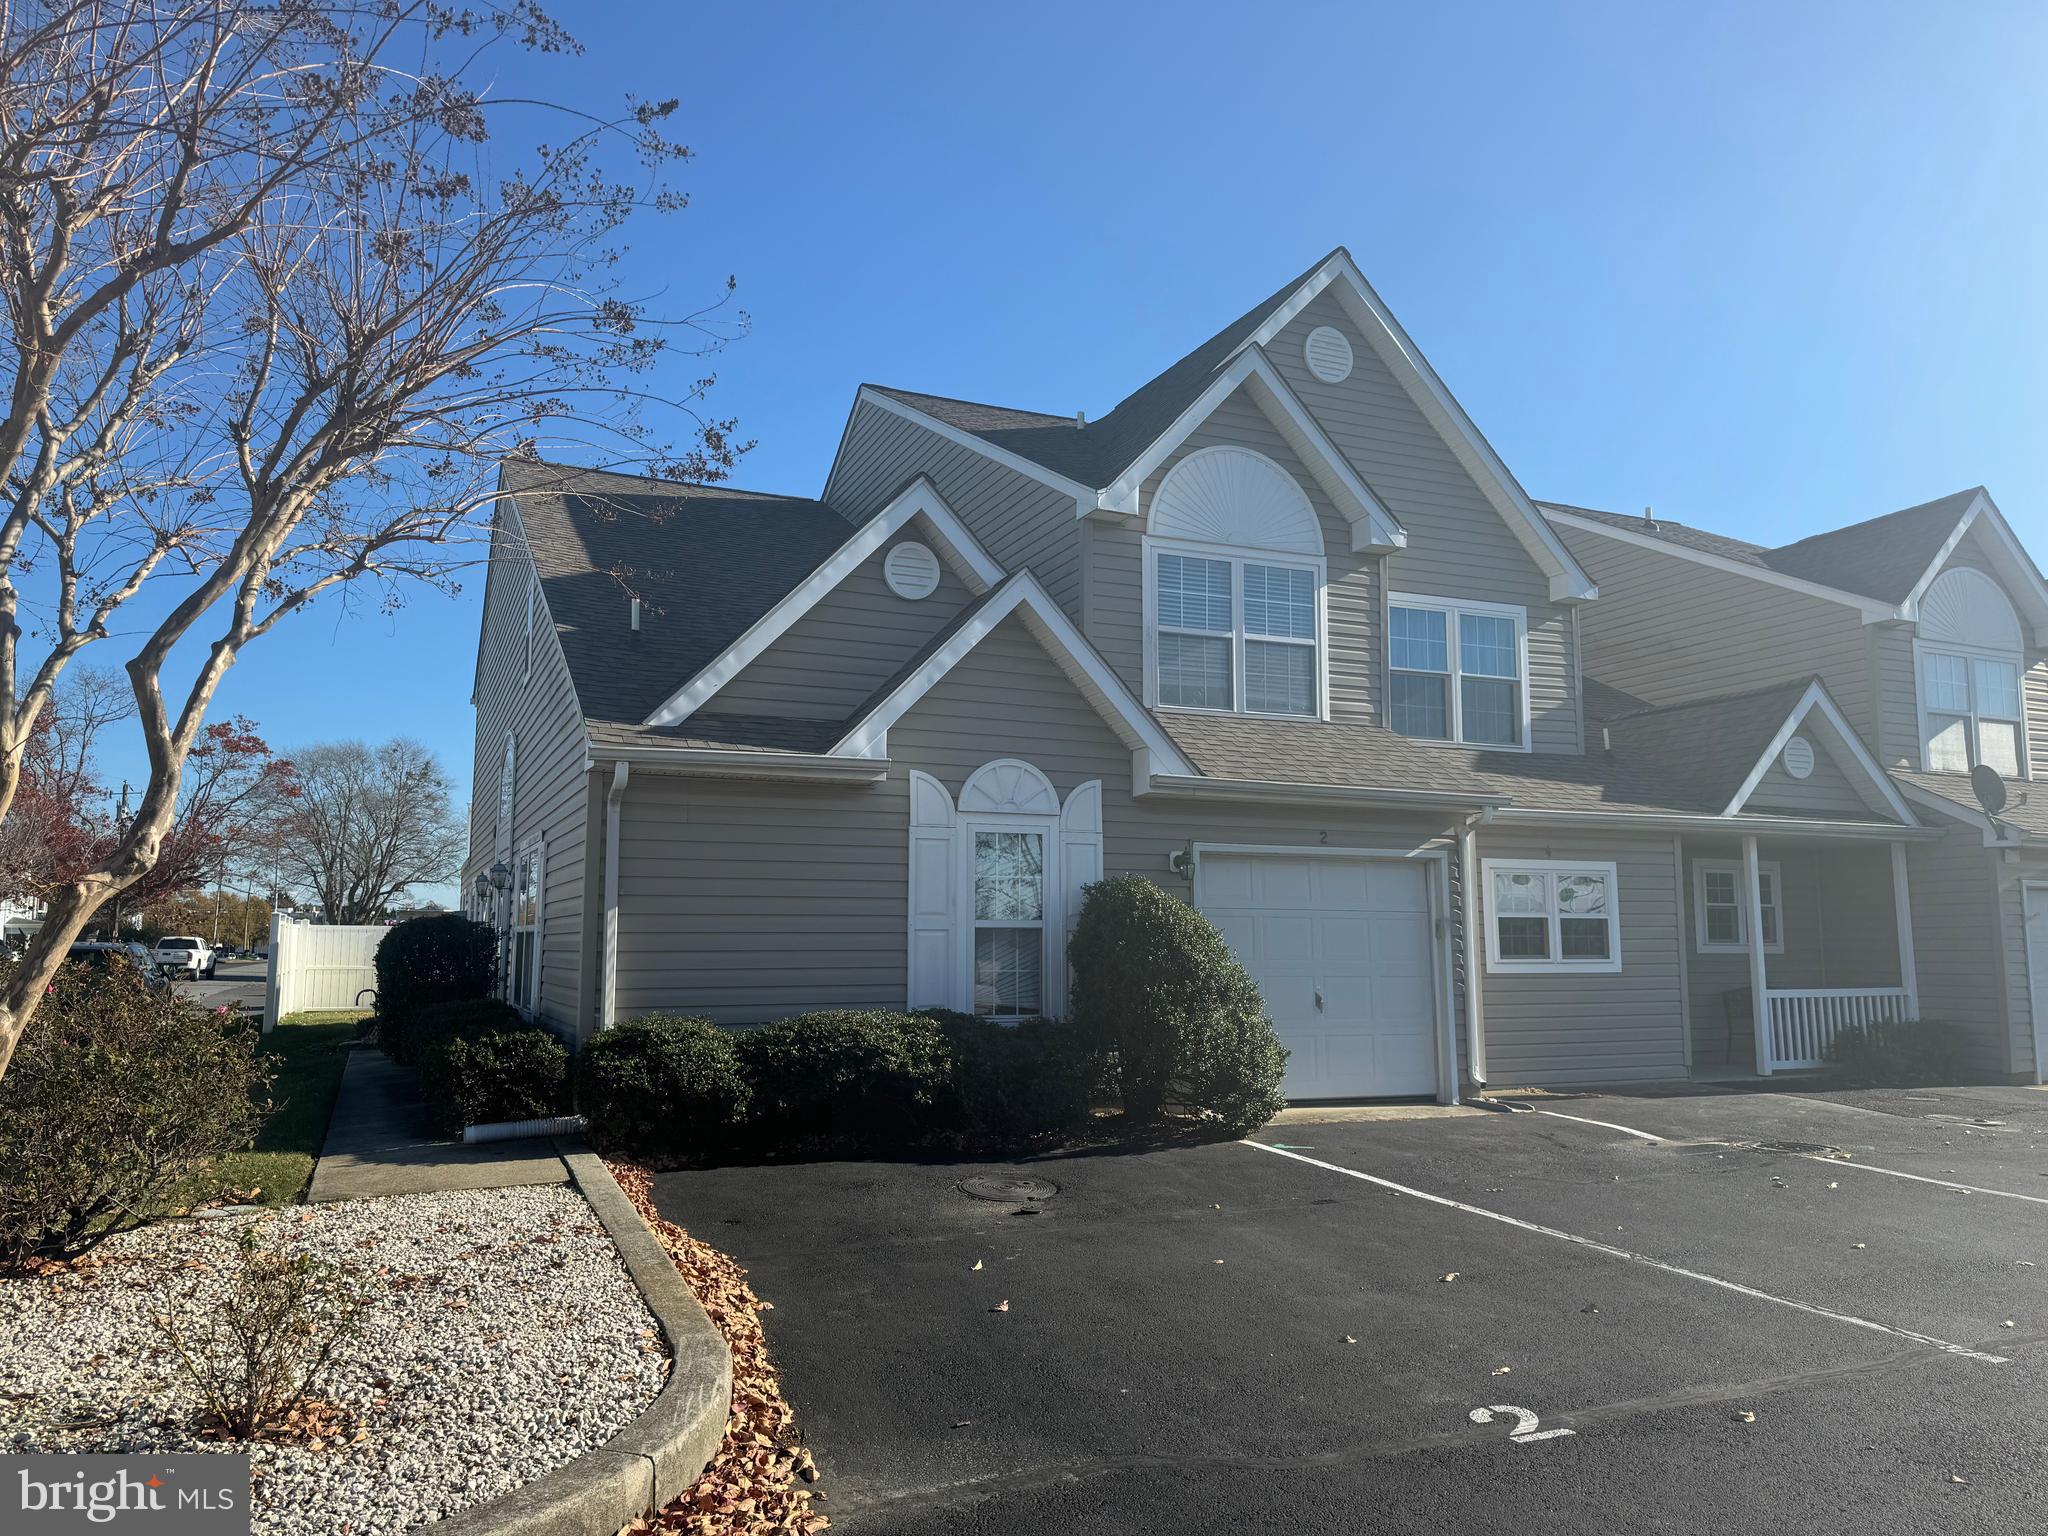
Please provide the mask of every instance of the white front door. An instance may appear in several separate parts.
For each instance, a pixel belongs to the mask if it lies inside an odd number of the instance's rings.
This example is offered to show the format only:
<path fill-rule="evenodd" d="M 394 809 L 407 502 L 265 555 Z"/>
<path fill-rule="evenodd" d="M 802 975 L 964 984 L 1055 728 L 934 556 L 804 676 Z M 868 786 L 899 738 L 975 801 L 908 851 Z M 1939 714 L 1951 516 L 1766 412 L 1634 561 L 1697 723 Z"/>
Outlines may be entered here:
<path fill-rule="evenodd" d="M 1196 905 L 1219 929 L 1259 986 L 1279 1036 L 1291 1053 L 1283 1091 L 1291 1099 L 1434 1095 L 1438 1090 L 1437 983 L 1428 864 L 1423 860 L 1316 854 L 1262 854 L 1204 853 L 1197 864 Z"/>

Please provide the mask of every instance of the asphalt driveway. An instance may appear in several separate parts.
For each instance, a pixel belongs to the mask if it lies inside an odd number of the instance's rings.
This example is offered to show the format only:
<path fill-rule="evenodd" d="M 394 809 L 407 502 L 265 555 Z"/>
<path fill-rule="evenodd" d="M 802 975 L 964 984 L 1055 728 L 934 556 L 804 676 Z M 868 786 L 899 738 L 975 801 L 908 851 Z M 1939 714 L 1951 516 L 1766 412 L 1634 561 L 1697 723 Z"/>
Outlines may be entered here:
<path fill-rule="evenodd" d="M 840 1531 L 1040 1533 L 1275 1530 L 2039 1531 L 2048 1519 L 2048 1156 L 2048 1094 L 2018 1088 L 1922 1094 L 1607 1096 L 1541 1101 L 1546 1113 L 1270 1127 L 1256 1141 L 1004 1163 L 826 1163 L 666 1174 L 656 1184 L 663 1211 L 739 1257 L 774 1308 L 768 1329 Z M 959 1187 L 978 1176 L 1049 1181 L 1048 1199 L 977 1199 Z"/>

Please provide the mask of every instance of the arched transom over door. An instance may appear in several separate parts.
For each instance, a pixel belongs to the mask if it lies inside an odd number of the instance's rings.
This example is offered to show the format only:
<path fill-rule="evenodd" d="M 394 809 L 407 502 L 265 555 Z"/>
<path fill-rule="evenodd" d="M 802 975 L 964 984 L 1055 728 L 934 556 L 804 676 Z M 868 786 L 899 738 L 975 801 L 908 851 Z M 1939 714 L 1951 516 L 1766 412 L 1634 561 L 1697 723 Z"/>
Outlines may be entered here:
<path fill-rule="evenodd" d="M 921 771 L 911 771 L 908 1007 L 945 1007 L 1004 1021 L 1065 1013 L 1067 992 L 1066 942 L 1079 912 L 1081 888 L 1102 875 L 1101 783 L 1094 779 L 1076 786 L 1063 800 L 1047 775 L 1021 758 L 991 760 L 968 776 L 956 802 L 941 779 Z"/>

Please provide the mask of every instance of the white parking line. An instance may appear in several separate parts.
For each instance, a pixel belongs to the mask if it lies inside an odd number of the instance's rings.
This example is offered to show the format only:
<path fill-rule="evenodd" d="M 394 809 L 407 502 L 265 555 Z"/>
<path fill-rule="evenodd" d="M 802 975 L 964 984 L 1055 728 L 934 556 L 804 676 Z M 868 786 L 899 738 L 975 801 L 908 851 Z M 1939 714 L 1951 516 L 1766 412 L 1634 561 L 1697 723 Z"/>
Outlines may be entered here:
<path fill-rule="evenodd" d="M 1536 1112 L 1552 1117 L 1620 1132 L 1653 1143 L 1662 1143 L 1667 1139 L 1654 1134 L 1617 1124 L 1540 1108 Z"/>
<path fill-rule="evenodd" d="M 2048 1197 L 2030 1196 L 2017 1192 L 1961 1183 L 1953 1179 L 1925 1176 L 1856 1161 L 1852 1158 L 1836 1158 L 1814 1153 L 1797 1153 L 1792 1155 L 1838 1168 L 1848 1168 L 1931 1185 L 1957 1192 L 1995 1196 L 2040 1205 L 2048 1205 Z M 1623 1133 L 1654 1143 L 1664 1143 L 1667 1138 L 1623 1125 L 1539 1109 L 1542 1114 Z"/>
<path fill-rule="evenodd" d="M 1883 1335 L 1925 1345 L 1945 1353 L 1987 1364 L 2009 1364 L 2007 1358 L 1897 1327 L 1777 1295 L 1736 1282 L 1661 1261 L 1650 1256 L 1402 1184 L 1381 1177 L 1246 1138 L 1241 1144 L 1466 1214 L 1470 1214 L 1744 1296 Z"/>

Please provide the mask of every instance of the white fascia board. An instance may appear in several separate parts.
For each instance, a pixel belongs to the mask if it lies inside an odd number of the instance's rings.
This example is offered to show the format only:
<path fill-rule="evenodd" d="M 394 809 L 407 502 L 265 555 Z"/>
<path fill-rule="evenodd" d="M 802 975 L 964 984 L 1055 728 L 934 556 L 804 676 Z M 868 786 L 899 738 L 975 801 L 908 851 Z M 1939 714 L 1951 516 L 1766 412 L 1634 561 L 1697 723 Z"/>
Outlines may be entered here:
<path fill-rule="evenodd" d="M 1129 747 L 1147 750 L 1151 761 L 1170 773 L 1197 773 L 1161 728 L 1028 570 L 1017 573 L 937 650 L 860 720 L 830 750 L 829 756 L 867 761 L 888 730 L 1013 612 L 1019 614 L 1069 677 Z"/>
<path fill-rule="evenodd" d="M 1985 847 L 2015 847 L 2025 840 L 2026 834 L 2016 826 L 1995 821 L 1978 808 L 1964 805 L 1958 801 L 1914 783 L 1902 783 L 1903 793 L 1911 800 L 1930 811 L 1963 823 L 1979 830 Z"/>
<path fill-rule="evenodd" d="M 1599 589 L 1576 560 L 1349 256 L 1338 251 L 1262 324 L 1246 344 L 1249 348 L 1265 348 L 1316 296 L 1333 287 L 1347 314 L 1415 401 L 1540 568 L 1548 575 L 1551 601 L 1564 603 L 1595 600 Z"/>
<path fill-rule="evenodd" d="M 1338 803 L 1380 808 L 1470 813 L 1509 805 L 1508 796 L 1264 780 L 1233 779 L 1175 773 L 1149 768 L 1133 793 L 1176 797 L 1286 803 Z"/>
<path fill-rule="evenodd" d="M 1097 495 L 1096 490 L 1048 469 L 1042 465 L 941 420 L 867 386 L 862 387 L 856 399 L 915 424 L 1003 466 L 1076 498 L 1078 516 L 1095 507 Z"/>
<path fill-rule="evenodd" d="M 1737 575 L 1855 609 L 1866 624 L 1893 621 L 1901 617 L 1900 608 L 1881 601 L 1707 552 L 1694 549 L 1551 507 L 1544 514 L 1549 521 L 1688 562 Z"/>
<path fill-rule="evenodd" d="M 823 781 L 857 784 L 880 782 L 887 777 L 889 763 L 885 756 L 849 758 L 815 754 L 731 749 L 670 747 L 658 745 L 591 746 L 586 761 L 586 770 L 607 763 L 627 763 L 645 772 L 805 782 Z"/>
<path fill-rule="evenodd" d="M 1089 509 L 1134 516 L 1141 512 L 1139 497 L 1144 482 L 1239 388 L 1249 385 L 1251 396 L 1352 526 L 1354 551 L 1406 547 L 1407 532 L 1356 472 L 1261 350 L 1244 348 L 1181 415 L 1105 488 Z"/>
<path fill-rule="evenodd" d="M 1918 822 L 1896 785 L 1850 727 L 1822 683 L 1817 680 L 1809 685 L 1722 813 L 1726 817 L 1738 816 L 1807 714 L 1817 711 L 1832 727 L 1853 762 L 1903 826 L 1918 826 Z"/>
<path fill-rule="evenodd" d="M 2044 586 L 2030 557 L 1988 494 L 1980 491 L 1899 607 L 1898 618 L 1918 622 L 1921 603 L 1927 591 L 1973 526 L 1982 520 L 2009 557 L 2013 579 L 2030 601 L 2032 644 L 2037 647 L 2048 646 L 2048 586 Z"/>
<path fill-rule="evenodd" d="M 1567 811 L 1509 807 L 1494 811 L 1482 825 L 1520 827 L 1557 826 L 1640 830 L 1647 833 L 1694 832 L 1703 834 L 1752 833 L 1762 836 L 1780 835 L 1870 841 L 1937 841 L 1942 833 L 1916 825 L 1908 826 L 1875 822 L 1839 822 L 1816 819 L 1755 815 L 1723 816 L 1706 814 Z"/>
<path fill-rule="evenodd" d="M 1005 574 L 953 512 L 929 480 L 921 476 L 870 521 L 859 527 L 848 541 L 713 660 L 659 706 L 642 723 L 648 726 L 672 726 L 683 722 L 743 670 L 823 598 L 918 515 L 924 515 L 970 588 L 979 596 L 1000 582 Z"/>

